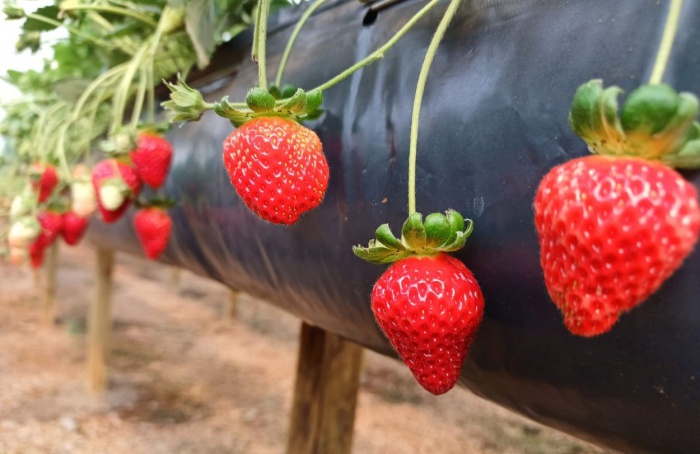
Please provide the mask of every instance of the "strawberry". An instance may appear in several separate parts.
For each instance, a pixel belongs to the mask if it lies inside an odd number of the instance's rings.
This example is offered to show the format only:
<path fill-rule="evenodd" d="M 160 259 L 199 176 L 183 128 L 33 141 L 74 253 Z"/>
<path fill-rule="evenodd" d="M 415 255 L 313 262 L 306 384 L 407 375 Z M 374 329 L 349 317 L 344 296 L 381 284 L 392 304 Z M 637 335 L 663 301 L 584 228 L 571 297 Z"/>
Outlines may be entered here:
<path fill-rule="evenodd" d="M 700 229 L 700 215 L 695 188 L 672 169 L 662 164 L 637 158 L 613 158 L 605 156 L 589 156 L 570 161 L 551 170 L 541 182 L 535 200 L 535 222 L 540 241 L 542 266 L 549 294 L 564 316 L 566 326 L 574 335 L 589 336 L 601 334 L 609 330 L 622 312 L 629 310 L 649 297 L 679 266 L 695 245 Z"/>
<path fill-rule="evenodd" d="M 26 216 L 19 219 L 12 224 L 8 234 L 8 245 L 12 248 L 26 248 L 38 237 L 42 229 L 37 219 L 31 216 Z"/>
<path fill-rule="evenodd" d="M 41 267 L 43 263 L 44 258 L 44 254 L 46 247 L 43 243 L 38 237 L 29 247 L 28 252 L 29 254 L 31 267 L 36 269 Z"/>
<path fill-rule="evenodd" d="M 169 141 L 162 137 L 157 135 L 142 133 L 137 140 L 137 147 L 130 155 L 137 174 L 143 182 L 154 188 L 160 188 L 165 182 L 172 158 L 172 147 Z"/>
<path fill-rule="evenodd" d="M 677 270 L 696 244 L 700 230 L 700 211 L 695 188 L 666 164 L 692 163 L 694 155 L 686 147 L 692 120 L 697 114 L 697 101 L 664 86 L 644 86 L 630 95 L 619 119 L 614 102 L 615 86 L 604 91 L 598 80 L 581 87 L 574 99 L 571 117 L 572 126 L 598 155 L 574 159 L 552 169 L 541 181 L 534 202 L 535 224 L 539 237 L 542 267 L 548 293 L 563 315 L 565 325 L 572 334 L 589 337 L 602 334 L 610 330 L 621 314 L 640 304 L 659 288 L 665 280 Z M 655 107 L 659 99 L 664 100 L 664 108 Z"/>
<path fill-rule="evenodd" d="M 38 199 L 39 203 L 45 202 L 50 196 L 58 183 L 58 176 L 54 166 L 40 163 L 34 163 L 30 169 L 29 175 L 31 184 L 33 188 L 38 194 Z"/>
<path fill-rule="evenodd" d="M 436 395 L 445 393 L 455 385 L 471 343 L 482 318 L 484 302 L 479 286 L 472 274 L 462 262 L 444 253 L 440 253 L 433 257 L 409 257 L 394 263 L 377 281 L 372 291 L 371 306 L 378 324 L 419 383 L 427 390 Z"/>
<path fill-rule="evenodd" d="M 77 165 L 73 172 L 73 180 L 70 185 L 71 195 L 71 210 L 80 217 L 89 217 L 97 208 L 97 204 L 95 191 L 91 182 L 91 171 L 83 165 Z"/>
<path fill-rule="evenodd" d="M 79 215 L 74 212 L 68 212 L 63 214 L 63 226 L 62 235 L 67 245 L 76 245 L 82 238 L 87 228 L 89 223 L 88 219 Z"/>
<path fill-rule="evenodd" d="M 41 232 L 36 241 L 40 243 L 45 248 L 52 244 L 56 237 L 62 233 L 64 225 L 63 222 L 63 217 L 61 214 L 51 211 L 42 211 L 36 216 L 42 228 Z"/>
<path fill-rule="evenodd" d="M 355 254 L 373 263 L 385 263 L 395 261 L 375 283 L 371 296 L 371 306 L 377 322 L 397 352 L 419 383 L 428 391 L 437 395 L 447 392 L 456 384 L 464 361 L 483 316 L 484 299 L 477 281 L 464 264 L 446 253 L 461 248 L 472 230 L 472 223 L 465 229 L 464 219 L 457 212 L 450 210 L 444 215 L 437 213 L 430 214 L 423 223 L 420 213 L 411 214 L 404 225 L 401 240 L 396 239 L 385 224 L 377 228 L 376 237 L 367 248 L 354 247 Z"/>
<path fill-rule="evenodd" d="M 329 171 L 320 140 L 314 132 L 292 120 L 276 117 L 258 117 L 244 124 L 234 131 L 224 142 L 223 159 L 232 184 L 247 207 L 263 219 L 275 224 L 292 225 L 305 212 L 318 206 L 322 201 L 328 185 Z"/>
<path fill-rule="evenodd" d="M 141 189 L 141 182 L 132 167 L 115 159 L 106 159 L 96 164 L 93 168 L 92 177 L 93 187 L 97 197 L 98 206 L 104 221 L 108 223 L 116 222 L 127 210 L 133 198 L 137 197 Z"/>
<path fill-rule="evenodd" d="M 172 227 L 172 222 L 167 212 L 163 209 L 151 207 L 139 210 L 134 217 L 134 225 L 138 238 L 147 257 L 153 260 L 157 259 L 166 248 L 168 243 Z"/>

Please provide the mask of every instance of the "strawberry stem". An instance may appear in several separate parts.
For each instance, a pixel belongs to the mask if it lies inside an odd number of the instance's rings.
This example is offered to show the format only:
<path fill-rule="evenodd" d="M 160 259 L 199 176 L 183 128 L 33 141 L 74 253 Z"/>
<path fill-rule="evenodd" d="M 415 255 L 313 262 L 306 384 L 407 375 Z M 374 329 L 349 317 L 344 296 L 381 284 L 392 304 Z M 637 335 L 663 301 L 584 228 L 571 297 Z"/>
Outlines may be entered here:
<path fill-rule="evenodd" d="M 292 48 L 301 29 L 311 16 L 326 0 L 315 0 L 306 10 L 300 18 L 290 36 L 280 62 L 275 80 L 275 85 L 280 87 L 285 67 Z"/>
<path fill-rule="evenodd" d="M 69 11 L 84 10 L 90 10 L 103 12 L 125 16 L 133 18 L 154 28 L 159 25 L 151 19 L 139 13 L 126 8 L 102 5 L 90 4 L 80 4 L 66 5 L 65 3 L 61 5 L 61 12 Z"/>
<path fill-rule="evenodd" d="M 270 9 L 271 0 L 259 0 L 255 26 L 252 59 L 258 63 L 259 88 L 267 89 L 266 62 L 266 48 L 267 26 L 267 21 Z"/>
<path fill-rule="evenodd" d="M 451 1 L 433 36 L 426 53 L 417 82 L 413 106 L 411 125 L 409 151 L 408 186 L 408 206 L 409 216 L 416 212 L 416 166 L 419 123 L 421 106 L 429 71 L 440 43 L 447 29 L 459 6 L 461 0 L 451 0 Z"/>
<path fill-rule="evenodd" d="M 657 84 L 661 83 L 668 61 L 674 40 L 677 33 L 678 26 L 683 0 L 671 0 L 664 31 L 650 79 L 648 84 Z"/>

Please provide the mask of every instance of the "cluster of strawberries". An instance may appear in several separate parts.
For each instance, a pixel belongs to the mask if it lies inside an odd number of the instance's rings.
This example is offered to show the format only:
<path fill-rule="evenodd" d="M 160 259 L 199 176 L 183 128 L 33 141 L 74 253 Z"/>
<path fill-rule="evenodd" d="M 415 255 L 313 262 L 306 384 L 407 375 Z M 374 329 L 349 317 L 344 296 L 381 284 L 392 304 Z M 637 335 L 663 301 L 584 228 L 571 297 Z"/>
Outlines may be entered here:
<path fill-rule="evenodd" d="M 575 159 L 552 169 L 541 182 L 534 203 L 535 225 L 540 239 L 542 268 L 549 295 L 563 313 L 566 326 L 572 334 L 589 337 L 608 332 L 621 314 L 644 301 L 678 268 L 696 244 L 700 230 L 700 211 L 695 188 L 670 167 L 700 168 L 700 127 L 696 121 L 699 103 L 694 96 L 663 85 L 646 85 L 630 94 L 620 115 L 615 100 L 620 91 L 616 86 L 603 91 L 601 81 L 593 81 L 579 88 L 572 107 L 571 125 L 597 155 Z M 355 254 L 374 264 L 394 263 L 375 284 L 370 300 L 377 323 L 422 386 L 436 395 L 453 388 L 483 315 L 484 298 L 472 273 L 459 261 L 447 254 L 462 247 L 473 226 L 451 209 L 444 215 L 435 212 L 424 219 L 416 212 L 404 224 L 401 237 L 396 239 L 386 224 L 379 227 L 367 247 L 354 247 Z M 262 116 L 241 125 L 224 142 L 223 157 L 231 182 L 247 207 L 263 219 L 276 224 L 294 224 L 303 213 L 321 204 L 328 184 L 329 170 L 317 135 L 293 120 Z"/>
<path fill-rule="evenodd" d="M 28 256 L 33 267 L 37 268 L 42 265 L 45 251 L 59 236 L 63 237 L 65 243 L 72 246 L 80 241 L 89 223 L 88 218 L 95 208 L 94 195 L 88 185 L 86 189 L 84 176 L 86 169 L 80 166 L 75 169 L 74 181 L 71 185 L 71 202 L 70 207 L 53 197 L 59 190 L 59 179 L 55 166 L 36 163 L 31 168 L 29 174 L 29 185 L 22 194 L 15 197 L 12 204 L 10 216 L 11 226 L 8 236 L 11 260 L 15 264 L 22 263 Z"/>
<path fill-rule="evenodd" d="M 126 155 L 102 160 L 92 168 L 92 184 L 102 220 L 107 223 L 112 223 L 120 219 L 140 194 L 144 183 L 155 189 L 161 188 L 166 180 L 172 159 L 172 146 L 164 137 L 155 134 L 143 133 L 138 136 L 135 149 Z M 171 234 L 172 221 L 166 210 L 168 203 L 157 200 L 153 200 L 147 203 L 138 203 L 139 208 L 134 218 L 134 227 L 138 238 L 147 257 L 151 259 L 157 259 L 166 248 Z"/>
<path fill-rule="evenodd" d="M 55 167 L 49 164 L 35 163 L 29 171 L 29 183 L 26 189 L 13 200 L 10 216 L 11 226 L 8 235 L 8 242 L 12 264 L 20 264 L 28 258 L 35 269 L 42 265 L 45 251 L 60 236 L 71 246 L 79 243 L 88 227 L 90 216 L 98 209 L 104 222 L 113 223 L 122 217 L 132 202 L 136 200 L 144 183 L 156 189 L 162 187 L 166 179 L 172 158 L 172 147 L 166 139 L 157 135 L 141 134 L 133 151 L 122 157 L 105 159 L 97 163 L 91 171 L 82 164 L 74 169 L 70 184 L 62 182 Z M 147 258 L 156 259 L 166 248 L 169 240 L 172 222 L 164 207 L 169 206 L 168 202 L 156 200 L 149 203 L 141 205 L 134 218 L 134 226 Z M 66 202 L 70 194 L 70 203 Z"/>

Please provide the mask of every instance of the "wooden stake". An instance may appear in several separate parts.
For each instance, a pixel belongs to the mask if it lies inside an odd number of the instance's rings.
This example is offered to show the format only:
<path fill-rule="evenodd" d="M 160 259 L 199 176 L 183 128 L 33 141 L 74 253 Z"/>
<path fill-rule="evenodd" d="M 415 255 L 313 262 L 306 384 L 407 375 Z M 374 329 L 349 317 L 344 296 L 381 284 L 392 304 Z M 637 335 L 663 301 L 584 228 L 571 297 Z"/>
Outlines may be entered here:
<path fill-rule="evenodd" d="M 48 327 L 54 326 L 56 309 L 55 306 L 55 300 L 57 276 L 59 249 L 58 241 L 55 241 L 49 248 L 45 269 L 45 283 L 43 295 L 43 324 Z"/>
<path fill-rule="evenodd" d="M 110 317 L 111 305 L 112 278 L 114 262 L 114 251 L 97 247 L 96 252 L 96 282 L 95 297 L 90 307 L 88 317 L 88 344 L 87 348 L 88 368 L 88 386 L 91 393 L 97 397 L 106 391 L 108 381 L 107 366 L 111 333 L 111 322 Z"/>
<path fill-rule="evenodd" d="M 351 452 L 354 421 L 363 353 L 363 348 L 337 335 L 303 323 L 301 331 L 297 373 L 287 450 L 287 454 L 347 454 Z"/>
<path fill-rule="evenodd" d="M 238 315 L 238 303 L 240 296 L 240 292 L 234 290 L 230 290 L 228 296 L 227 304 L 225 312 L 224 317 L 230 321 L 236 320 Z"/>

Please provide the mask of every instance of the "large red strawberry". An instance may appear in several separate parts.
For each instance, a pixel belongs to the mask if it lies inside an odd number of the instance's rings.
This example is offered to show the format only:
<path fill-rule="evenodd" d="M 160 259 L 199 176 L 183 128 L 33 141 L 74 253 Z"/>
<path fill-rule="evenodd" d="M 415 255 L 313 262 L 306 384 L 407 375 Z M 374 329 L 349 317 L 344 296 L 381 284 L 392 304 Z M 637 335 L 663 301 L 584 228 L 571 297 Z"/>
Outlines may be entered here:
<path fill-rule="evenodd" d="M 69 245 L 77 245 L 82 238 L 88 226 L 89 222 L 88 218 L 80 216 L 74 212 L 68 212 L 63 214 L 63 227 L 62 234 L 65 242 Z"/>
<path fill-rule="evenodd" d="M 665 165 L 636 158 L 614 158 L 603 156 L 590 156 L 573 160 L 555 168 L 547 174 L 540 184 L 535 201 L 535 221 L 540 240 L 542 265 L 549 294 L 564 316 L 566 326 L 574 334 L 585 336 L 597 335 L 609 330 L 621 314 L 645 300 L 676 270 L 695 245 L 700 227 L 700 215 L 695 188 L 673 170 Z"/>
<path fill-rule="evenodd" d="M 138 238 L 147 257 L 153 260 L 157 259 L 167 247 L 172 227 L 172 221 L 167 212 L 160 208 L 151 207 L 139 210 L 134 217 L 134 225 Z"/>
<path fill-rule="evenodd" d="M 457 212 L 450 210 L 446 216 L 438 213 L 430 214 L 423 223 L 420 213 L 410 216 L 404 225 L 401 240 L 395 239 L 386 224 L 377 229 L 376 237 L 367 248 L 354 247 L 355 254 L 373 263 L 396 262 L 379 277 L 372 291 L 371 304 L 377 322 L 399 355 L 421 385 L 435 395 L 446 393 L 456 384 L 464 361 L 483 316 L 484 299 L 477 281 L 463 263 L 444 252 L 457 250 L 463 246 L 472 229 L 472 223 L 465 229 L 464 219 Z"/>
<path fill-rule="evenodd" d="M 542 266 L 549 295 L 563 314 L 566 327 L 575 335 L 594 336 L 609 331 L 620 315 L 644 301 L 678 268 L 696 244 L 700 228 L 700 212 L 695 188 L 666 164 L 683 166 L 693 162 L 693 150 L 697 144 L 687 148 L 688 132 L 697 113 L 697 102 L 692 95 L 680 94 L 665 86 L 644 86 L 631 94 L 619 118 L 614 100 L 619 90 L 614 87 L 604 90 L 598 80 L 581 86 L 575 97 L 571 115 L 572 126 L 599 155 L 575 159 L 552 169 L 540 183 L 534 204 L 536 226 L 539 236 Z"/>
<path fill-rule="evenodd" d="M 295 223 L 303 213 L 316 207 L 322 202 L 329 181 L 329 169 L 318 136 L 309 129 L 292 120 L 277 117 L 258 117 L 237 128 L 224 142 L 223 159 L 232 184 L 248 208 L 262 218 L 272 223 L 289 225 Z"/>
<path fill-rule="evenodd" d="M 31 184 L 33 188 L 38 194 L 38 199 L 39 203 L 45 202 L 51 195 L 59 180 L 56 170 L 54 166 L 40 163 L 34 163 L 30 169 L 29 175 Z"/>
<path fill-rule="evenodd" d="M 120 218 L 125 213 L 133 199 L 138 196 L 141 190 L 141 182 L 132 167 L 124 163 L 112 158 L 103 160 L 99 162 L 93 167 L 92 174 L 92 180 L 94 189 L 97 196 L 98 206 L 104 221 L 108 223 L 114 222 Z"/>
<path fill-rule="evenodd" d="M 169 141 L 163 137 L 155 134 L 141 133 L 137 140 L 137 147 L 130 155 L 134 166 L 138 175 L 144 183 L 154 188 L 160 188 L 165 182 L 172 159 L 172 147 Z"/>

